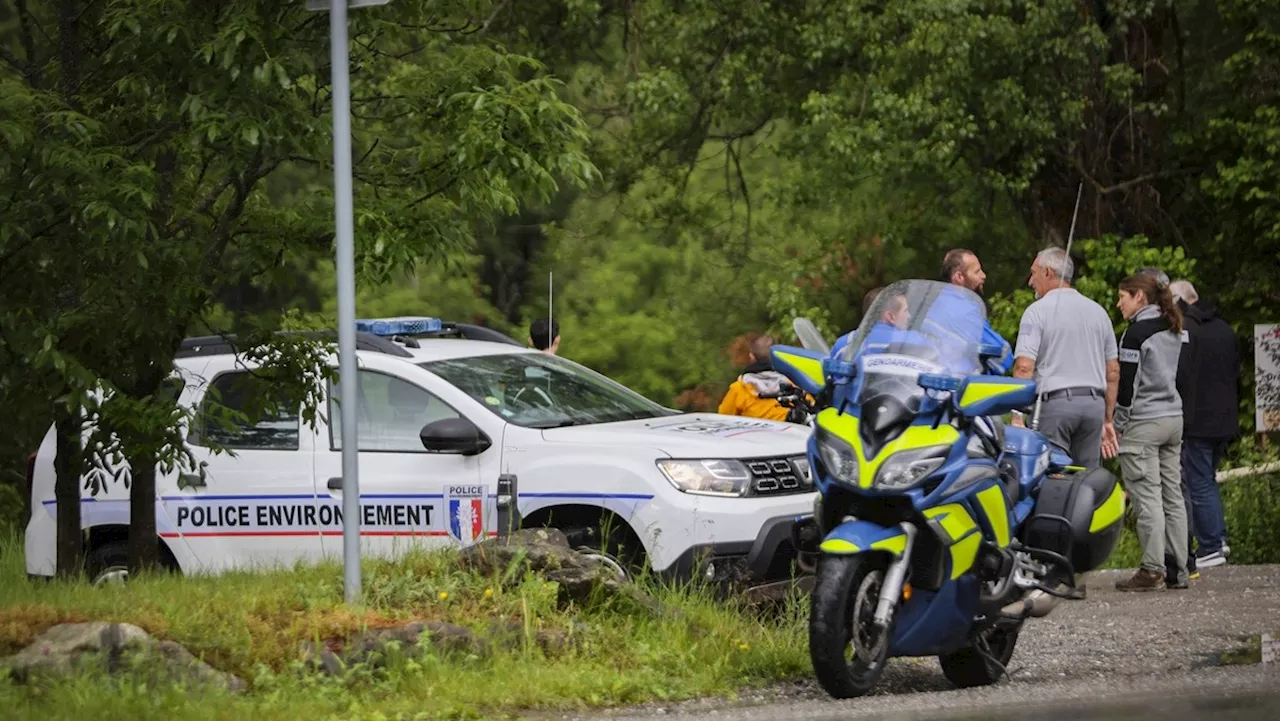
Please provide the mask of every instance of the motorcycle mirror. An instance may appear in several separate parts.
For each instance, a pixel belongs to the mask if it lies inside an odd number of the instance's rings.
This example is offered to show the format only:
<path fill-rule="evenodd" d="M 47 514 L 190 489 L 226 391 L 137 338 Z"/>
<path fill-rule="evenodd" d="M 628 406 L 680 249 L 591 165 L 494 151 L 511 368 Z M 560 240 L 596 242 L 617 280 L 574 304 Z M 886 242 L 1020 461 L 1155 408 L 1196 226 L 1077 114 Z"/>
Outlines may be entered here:
<path fill-rule="evenodd" d="M 816 327 L 810 320 L 804 317 L 799 317 L 793 320 L 793 329 L 801 345 L 807 350 L 820 352 L 824 355 L 828 355 L 831 348 Z"/>

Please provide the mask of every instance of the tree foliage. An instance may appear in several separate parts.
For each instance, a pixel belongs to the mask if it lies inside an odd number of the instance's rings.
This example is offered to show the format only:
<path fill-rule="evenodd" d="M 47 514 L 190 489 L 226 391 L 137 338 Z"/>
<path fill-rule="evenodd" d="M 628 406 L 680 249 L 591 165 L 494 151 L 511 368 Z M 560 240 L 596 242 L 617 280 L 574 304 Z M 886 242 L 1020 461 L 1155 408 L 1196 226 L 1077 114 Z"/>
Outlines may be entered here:
<path fill-rule="evenodd" d="M 725 350 L 746 333 L 768 331 L 788 342 L 791 318 L 809 314 L 830 336 L 853 327 L 864 291 L 904 276 L 933 277 L 947 248 L 970 247 L 983 259 L 993 319 L 1010 340 L 1029 297 L 1024 278 L 1036 250 L 1067 241 L 1078 189 L 1084 189 L 1073 242 L 1081 290 L 1111 310 L 1117 280 L 1146 264 L 1192 279 L 1246 338 L 1255 322 L 1275 322 L 1280 305 L 1279 116 L 1280 0 L 925 0 L 822 2 L 815 0 L 550 0 L 536 4 L 478 0 L 419 0 L 352 12 L 352 64 L 360 314 L 425 313 L 491 324 L 522 339 L 530 319 L 547 313 L 547 273 L 553 271 L 565 353 L 667 404 L 711 406 L 737 370 Z M 330 327 L 333 321 L 327 23 L 294 3 L 236 2 L 196 5 L 168 0 L 37 4 L 8 0 L 0 5 L 0 271 L 3 401 L 42 409 L 19 422 L 38 435 L 57 407 L 62 418 L 80 411 L 88 390 L 105 381 L 128 413 L 155 419 L 147 428 L 173 428 L 165 403 L 148 404 L 183 333 L 232 330 L 263 339 L 292 310 Z M 152 454 L 169 447 L 122 422 L 118 426 Z"/>
<path fill-rule="evenodd" d="M 16 1 L 6 6 L 4 65 L 0 77 L 5 145 L 0 161 L 0 192 L 5 220 L 0 245 L 6 353 L 20 361 L 5 368 L 5 386 L 13 389 L 38 377 L 69 434 L 82 420 L 95 423 L 83 447 L 86 464 L 118 471 L 126 464 L 131 478 L 132 565 L 155 561 L 153 470 L 189 461 L 180 432 L 184 420 L 162 388 L 178 344 L 192 328 L 213 325 L 213 300 L 226 287 L 272 281 L 291 273 L 297 262 L 327 254 L 331 240 L 328 19 L 295 3 L 234 2 L 196 5 L 166 0 L 100 3 L 67 1 L 57 6 Z M 362 278 L 373 284 L 467 249 L 477 222 L 553 197 L 563 183 L 583 184 L 596 174 L 582 150 L 588 132 L 577 111 L 558 97 L 559 85 L 534 58 L 512 54 L 475 33 L 458 34 L 478 8 L 465 1 L 403 3 L 392 12 L 352 13 L 352 81 L 358 263 Z M 315 343 L 269 335 L 282 322 L 278 313 L 233 323 L 245 342 L 264 361 L 284 403 L 313 407 L 316 374 L 324 374 L 326 349 Z M 303 182 L 281 202 L 270 193 L 271 176 L 292 169 Z"/>

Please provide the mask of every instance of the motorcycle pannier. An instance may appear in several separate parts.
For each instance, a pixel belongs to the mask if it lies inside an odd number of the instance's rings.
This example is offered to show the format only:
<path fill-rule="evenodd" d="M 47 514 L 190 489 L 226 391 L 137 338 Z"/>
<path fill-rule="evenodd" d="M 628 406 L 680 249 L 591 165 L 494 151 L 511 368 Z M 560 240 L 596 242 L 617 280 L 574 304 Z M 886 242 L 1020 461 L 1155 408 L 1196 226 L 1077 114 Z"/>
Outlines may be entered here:
<path fill-rule="evenodd" d="M 1116 547 L 1122 531 L 1125 505 L 1124 492 L 1114 475 L 1101 467 L 1083 474 L 1076 473 L 1046 477 L 1039 491 L 1032 514 L 1025 525 L 1021 540 L 1027 546 L 1051 551 L 1069 559 L 1076 573 L 1094 570 L 1106 560 Z"/>

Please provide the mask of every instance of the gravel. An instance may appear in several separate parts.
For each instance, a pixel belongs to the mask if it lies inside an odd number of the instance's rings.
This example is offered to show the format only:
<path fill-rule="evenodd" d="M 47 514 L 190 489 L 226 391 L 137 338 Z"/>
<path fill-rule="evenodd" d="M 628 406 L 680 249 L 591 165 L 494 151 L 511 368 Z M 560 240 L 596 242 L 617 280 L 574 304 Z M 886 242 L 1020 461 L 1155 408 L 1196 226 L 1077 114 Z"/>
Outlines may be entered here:
<path fill-rule="evenodd" d="M 1219 666 L 1219 654 L 1239 648 L 1249 636 L 1280 631 L 1280 566 L 1230 566 L 1206 569 L 1189 590 L 1136 593 L 1117 593 L 1113 582 L 1128 572 L 1102 571 L 1087 575 L 1088 599 L 1062 602 L 1048 617 L 1027 621 L 1009 669 L 1012 678 L 988 688 L 957 690 L 947 682 L 934 658 L 893 659 L 872 695 L 848 701 L 833 701 L 809 678 L 741 693 L 737 699 L 703 699 L 675 704 L 658 704 L 579 715 L 537 714 L 537 718 L 575 720 L 703 719 L 709 717 L 747 721 L 783 718 L 810 719 L 910 717 L 926 711 L 929 718 L 1034 705 L 1155 696 L 1234 693 L 1280 688 L 1280 669 L 1277 665 Z"/>

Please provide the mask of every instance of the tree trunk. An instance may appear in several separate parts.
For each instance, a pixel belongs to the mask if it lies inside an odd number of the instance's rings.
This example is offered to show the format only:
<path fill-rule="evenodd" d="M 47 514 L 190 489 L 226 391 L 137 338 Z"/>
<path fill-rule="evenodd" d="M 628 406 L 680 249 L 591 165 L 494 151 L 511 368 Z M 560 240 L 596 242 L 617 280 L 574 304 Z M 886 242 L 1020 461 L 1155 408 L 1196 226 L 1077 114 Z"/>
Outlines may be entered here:
<path fill-rule="evenodd" d="M 83 571 L 83 537 L 81 517 L 81 485 L 82 449 L 81 424 L 78 417 L 59 414 L 55 423 L 56 446 L 55 466 L 56 536 L 56 574 L 60 577 L 71 577 Z"/>
<path fill-rule="evenodd" d="M 148 454 L 129 457 L 131 481 L 130 492 L 130 518 L 128 572 L 132 576 L 139 572 L 156 568 L 159 561 L 159 547 L 156 520 L 155 459 Z"/>
<path fill-rule="evenodd" d="M 130 473 L 130 517 L 128 570 L 131 576 L 143 571 L 155 569 L 159 564 L 159 540 L 156 521 L 156 473 L 157 459 L 154 443 L 145 443 L 134 452 L 127 455 Z M 135 360 L 138 371 L 135 376 L 136 382 L 133 386 L 121 389 L 136 398 L 154 397 L 159 393 L 167 375 L 165 368 L 151 360 L 145 352 Z M 169 344 L 171 358 L 180 341 Z"/>

